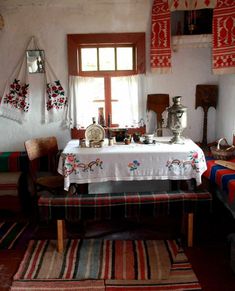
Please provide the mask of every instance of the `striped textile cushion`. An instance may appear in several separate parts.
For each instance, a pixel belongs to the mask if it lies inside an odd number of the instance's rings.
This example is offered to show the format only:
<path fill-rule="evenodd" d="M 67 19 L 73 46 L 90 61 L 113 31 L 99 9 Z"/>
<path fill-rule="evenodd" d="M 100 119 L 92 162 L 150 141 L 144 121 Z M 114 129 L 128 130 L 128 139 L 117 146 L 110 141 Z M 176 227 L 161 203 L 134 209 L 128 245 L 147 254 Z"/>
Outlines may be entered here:
<path fill-rule="evenodd" d="M 21 174 L 21 172 L 7 172 L 1 173 L 0 171 L 0 197 L 3 196 L 18 196 L 18 191 L 19 181 Z"/>
<path fill-rule="evenodd" d="M 92 219 L 109 219 L 113 217 L 139 217 L 143 215 L 153 216 L 162 215 L 177 214 L 182 213 L 195 212 L 200 209 L 200 211 L 206 210 L 207 212 L 211 210 L 212 195 L 208 192 L 188 192 L 179 191 L 175 192 L 167 192 L 163 193 L 149 192 L 127 193 L 88 194 L 82 194 L 74 195 L 68 194 L 67 196 L 61 195 L 53 195 L 49 193 L 44 193 L 39 197 L 38 204 L 40 214 L 42 219 L 65 219 L 69 220 Z"/>
<path fill-rule="evenodd" d="M 27 153 L 25 152 L 15 151 L 17 152 L 0 152 L 0 172 L 8 172 L 27 171 L 28 169 L 28 160 Z"/>
<path fill-rule="evenodd" d="M 214 184 L 218 185 L 220 189 L 226 193 L 228 193 L 228 203 L 231 204 L 235 201 L 235 171 L 227 168 L 223 166 L 216 164 L 214 159 L 212 158 L 207 158 L 207 169 L 203 175 L 203 176 L 209 180 Z M 231 159 L 230 161 L 235 163 L 235 159 Z"/>

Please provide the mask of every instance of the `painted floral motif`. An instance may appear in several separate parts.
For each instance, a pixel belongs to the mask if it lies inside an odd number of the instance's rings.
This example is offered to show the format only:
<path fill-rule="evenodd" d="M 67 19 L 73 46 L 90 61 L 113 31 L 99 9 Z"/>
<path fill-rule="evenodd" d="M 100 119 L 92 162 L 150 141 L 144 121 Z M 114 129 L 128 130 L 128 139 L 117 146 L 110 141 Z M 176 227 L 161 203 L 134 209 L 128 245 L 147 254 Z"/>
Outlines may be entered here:
<path fill-rule="evenodd" d="M 131 172 L 132 171 L 133 171 L 137 169 L 140 165 L 140 164 L 137 160 L 133 160 L 135 161 L 129 163 L 128 166 Z"/>
<path fill-rule="evenodd" d="M 101 168 L 99 169 L 103 169 L 102 166 L 103 162 L 98 158 L 94 161 L 92 161 L 88 163 L 82 163 L 77 159 L 75 154 L 68 154 L 65 156 L 64 167 L 64 176 L 66 177 L 72 173 L 78 174 L 80 169 L 81 170 L 84 172 L 89 172 L 87 171 L 93 172 L 95 166 Z"/>
<path fill-rule="evenodd" d="M 169 160 L 167 161 L 166 166 L 168 167 L 169 171 L 179 174 L 181 172 L 186 172 L 192 169 L 198 173 L 199 171 L 200 173 L 200 165 L 199 167 L 200 162 L 204 159 L 202 155 L 202 157 L 199 157 L 197 152 L 193 151 L 190 151 L 186 161 L 182 160 L 175 159 L 173 160 Z"/>
<path fill-rule="evenodd" d="M 58 110 L 59 109 L 63 108 L 67 103 L 67 97 L 65 96 L 65 92 L 59 80 L 57 80 L 51 83 L 47 83 L 47 90 L 46 90 L 48 97 L 47 105 L 47 109 L 48 111 L 54 108 Z"/>
<path fill-rule="evenodd" d="M 29 108 L 28 95 L 29 84 L 22 84 L 21 85 L 20 80 L 15 79 L 11 85 L 10 86 L 10 90 L 9 94 L 6 94 L 3 101 L 6 104 L 8 104 L 13 107 L 22 111 L 27 112 L 28 112 Z"/>

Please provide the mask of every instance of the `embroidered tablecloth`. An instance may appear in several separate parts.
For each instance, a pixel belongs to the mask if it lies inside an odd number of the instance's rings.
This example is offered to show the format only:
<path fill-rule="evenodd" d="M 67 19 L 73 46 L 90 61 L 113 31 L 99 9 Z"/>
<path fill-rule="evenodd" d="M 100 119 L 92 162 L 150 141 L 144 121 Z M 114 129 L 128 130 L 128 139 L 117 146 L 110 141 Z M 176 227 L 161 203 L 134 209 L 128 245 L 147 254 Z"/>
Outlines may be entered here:
<path fill-rule="evenodd" d="M 158 137 L 155 144 L 146 144 L 132 143 L 128 145 L 120 144 L 116 144 L 112 146 L 105 145 L 101 148 L 79 148 L 79 140 L 72 140 L 68 142 L 59 159 L 58 172 L 64 176 L 64 187 L 67 191 L 71 183 L 78 183 L 76 184 L 112 181 L 154 180 L 182 180 L 195 179 L 198 186 L 201 182 L 201 176 L 207 168 L 204 153 L 191 139 L 185 139 L 185 144 L 170 144 L 170 137 Z"/>

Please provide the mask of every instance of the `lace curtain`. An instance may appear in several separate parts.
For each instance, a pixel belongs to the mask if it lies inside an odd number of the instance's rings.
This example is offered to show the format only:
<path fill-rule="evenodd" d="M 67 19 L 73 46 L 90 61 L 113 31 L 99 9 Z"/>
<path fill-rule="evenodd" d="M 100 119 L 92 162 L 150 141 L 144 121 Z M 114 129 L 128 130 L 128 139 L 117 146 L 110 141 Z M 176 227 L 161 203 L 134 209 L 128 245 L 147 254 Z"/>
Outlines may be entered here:
<path fill-rule="evenodd" d="M 98 78 L 74 76 L 69 76 L 69 93 L 68 108 L 65 119 L 66 121 L 66 125 L 70 128 L 86 128 L 92 121 L 92 117 L 97 117 L 97 103 L 93 101 L 99 100 L 101 103 L 104 98 L 103 94 L 104 90 L 104 83 L 103 78 Z M 145 96 L 144 91 L 144 75 L 132 75 L 134 76 L 120 77 L 115 77 L 111 78 L 112 95 L 112 99 L 118 100 L 118 102 L 114 102 L 113 107 L 114 115 L 112 121 L 119 120 L 119 126 L 138 126 L 139 121 L 144 119 L 146 107 L 145 105 L 146 101 L 142 99 Z"/>

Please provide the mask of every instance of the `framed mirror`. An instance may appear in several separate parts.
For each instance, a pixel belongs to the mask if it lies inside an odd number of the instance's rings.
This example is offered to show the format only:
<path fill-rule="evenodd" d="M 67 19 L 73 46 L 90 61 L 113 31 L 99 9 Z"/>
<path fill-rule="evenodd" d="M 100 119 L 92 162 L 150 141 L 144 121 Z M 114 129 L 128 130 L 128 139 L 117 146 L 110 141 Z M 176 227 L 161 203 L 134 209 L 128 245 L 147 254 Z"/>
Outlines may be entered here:
<path fill-rule="evenodd" d="M 27 50 L 26 52 L 27 60 L 28 72 L 33 74 L 34 73 L 45 73 L 45 57 L 44 50 Z"/>

